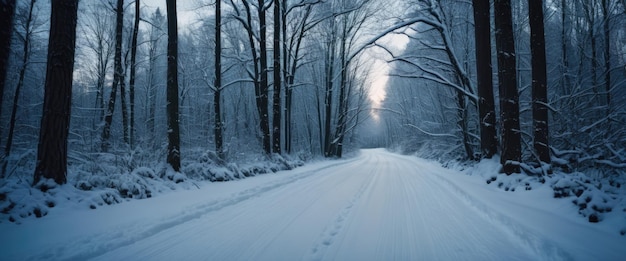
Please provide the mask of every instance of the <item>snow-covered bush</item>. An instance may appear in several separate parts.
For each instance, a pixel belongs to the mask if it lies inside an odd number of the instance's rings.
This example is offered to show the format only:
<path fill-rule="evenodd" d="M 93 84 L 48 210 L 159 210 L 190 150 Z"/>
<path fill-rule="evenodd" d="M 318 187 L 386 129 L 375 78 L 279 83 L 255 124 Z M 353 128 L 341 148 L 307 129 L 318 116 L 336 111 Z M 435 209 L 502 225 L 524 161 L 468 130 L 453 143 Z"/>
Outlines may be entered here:
<path fill-rule="evenodd" d="M 160 160 L 164 154 L 157 152 L 152 154 L 145 150 L 139 148 L 134 150 L 118 151 L 107 153 L 72 153 L 68 163 L 68 184 L 59 186 L 53 180 L 43 179 L 32 187 L 32 170 L 34 166 L 35 155 L 31 153 L 19 160 L 17 166 L 11 164 L 7 167 L 12 169 L 10 176 L 0 180 L 0 222 L 11 222 L 20 223 L 22 219 L 34 217 L 39 218 L 47 215 L 56 207 L 70 207 L 95 209 L 101 206 L 121 203 L 125 201 L 148 198 L 173 190 L 198 188 L 197 182 L 205 181 L 216 182 L 229 181 L 257 175 L 291 169 L 305 164 L 299 157 L 294 157 L 275 155 L 268 157 L 258 154 L 239 155 L 236 162 L 220 161 L 213 151 L 188 150 L 184 152 L 181 172 L 176 172 Z"/>

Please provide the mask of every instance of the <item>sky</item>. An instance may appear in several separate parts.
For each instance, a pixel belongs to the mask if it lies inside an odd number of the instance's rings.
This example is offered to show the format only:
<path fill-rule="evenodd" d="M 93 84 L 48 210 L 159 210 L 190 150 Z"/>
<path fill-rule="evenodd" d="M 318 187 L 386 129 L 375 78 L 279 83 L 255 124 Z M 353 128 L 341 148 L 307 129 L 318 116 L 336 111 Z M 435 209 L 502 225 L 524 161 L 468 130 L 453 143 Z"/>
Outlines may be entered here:
<path fill-rule="evenodd" d="M 185 26 L 193 23 L 198 17 L 197 6 L 201 4 L 199 0 L 183 0 L 181 1 L 177 1 L 177 10 L 179 27 L 184 30 Z M 150 12 L 158 7 L 165 14 L 167 13 L 166 8 L 166 0 L 142 0 L 141 3 L 143 5 L 142 9 L 143 8 L 151 10 Z"/>

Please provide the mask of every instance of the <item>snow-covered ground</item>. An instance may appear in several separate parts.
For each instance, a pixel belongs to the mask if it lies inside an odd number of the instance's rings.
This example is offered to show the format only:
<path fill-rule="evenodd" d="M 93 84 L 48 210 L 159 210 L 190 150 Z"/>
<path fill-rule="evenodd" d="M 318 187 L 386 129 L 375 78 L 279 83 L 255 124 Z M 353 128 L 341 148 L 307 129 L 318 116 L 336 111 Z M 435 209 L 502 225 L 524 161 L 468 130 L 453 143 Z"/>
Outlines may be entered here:
<path fill-rule="evenodd" d="M 533 183 L 532 190 L 505 191 L 495 186 L 486 185 L 483 176 L 442 168 L 437 163 L 376 149 L 363 151 L 358 157 L 346 160 L 314 163 L 292 170 L 223 183 L 202 183 L 199 189 L 172 192 L 147 199 L 100 207 L 94 210 L 58 207 L 44 218 L 23 220 L 22 224 L 0 223 L 0 260 L 294 260 L 623 260 L 626 256 L 626 236 L 620 236 L 617 231 L 626 224 L 626 214 L 607 215 L 601 223 L 591 223 L 577 214 L 578 208 L 568 199 L 555 199 L 550 184 Z"/>

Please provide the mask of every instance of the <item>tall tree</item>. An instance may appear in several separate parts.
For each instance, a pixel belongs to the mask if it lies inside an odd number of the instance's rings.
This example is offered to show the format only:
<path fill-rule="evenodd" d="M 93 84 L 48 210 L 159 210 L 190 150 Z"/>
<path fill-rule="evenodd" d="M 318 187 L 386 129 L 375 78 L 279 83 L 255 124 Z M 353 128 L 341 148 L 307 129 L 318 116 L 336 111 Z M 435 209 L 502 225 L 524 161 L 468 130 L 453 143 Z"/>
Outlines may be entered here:
<path fill-rule="evenodd" d="M 569 70 L 568 47 L 568 40 L 570 39 L 569 34 L 569 24 L 571 20 L 569 20 L 567 12 L 567 0 L 561 0 L 561 14 L 562 26 L 561 31 L 562 67 L 562 72 L 563 74 L 561 80 L 561 91 L 564 92 L 568 88 L 570 84 L 569 79 Z"/>
<path fill-rule="evenodd" d="M 220 159 L 224 159 L 223 140 L 223 122 L 221 118 L 221 96 L 222 86 L 221 79 L 222 81 L 221 66 L 221 52 L 222 54 L 221 45 L 221 0 L 217 0 L 216 3 L 215 40 L 215 70 L 214 93 L 214 116 L 215 120 L 214 125 L 214 137 L 216 153 Z"/>
<path fill-rule="evenodd" d="M 168 58 L 167 67 L 167 104 L 166 108 L 167 112 L 168 136 L 168 147 L 167 162 L 176 172 L 180 171 L 181 164 L 180 147 L 179 107 L 178 86 L 178 34 L 177 25 L 176 0 L 166 0 L 167 14 L 168 41 L 167 54 Z"/>
<path fill-rule="evenodd" d="M 519 163 L 521 159 L 521 139 L 519 117 L 519 96 L 517 87 L 516 56 L 512 20 L 511 5 L 510 0 L 495 0 L 494 4 L 495 18 L 495 28 L 496 46 L 498 65 L 498 78 L 500 101 L 502 128 L 502 148 L 501 163 L 503 167 L 502 171 L 507 174 L 520 173 L 520 168 Z"/>
<path fill-rule="evenodd" d="M 84 29 L 83 33 L 90 36 L 86 38 L 86 48 L 95 54 L 94 58 L 95 62 L 91 62 L 89 73 L 95 78 L 96 92 L 96 100 L 94 108 L 99 117 L 93 121 L 94 128 L 104 121 L 105 112 L 104 97 L 104 89 L 106 84 L 107 74 L 110 68 L 111 60 L 114 54 L 115 46 L 115 28 L 111 26 L 115 16 L 107 13 L 103 15 L 102 10 L 107 6 L 103 3 L 89 3 L 86 14 L 82 16 Z"/>
<path fill-rule="evenodd" d="M 152 15 L 149 23 L 151 30 L 150 28 L 148 47 L 148 60 L 149 60 L 147 76 L 146 109 L 147 113 L 146 120 L 146 127 L 148 131 L 150 145 L 154 146 L 156 137 L 156 123 L 155 119 L 156 115 L 156 109 L 157 83 L 160 78 L 158 78 L 160 70 L 157 64 L 161 43 L 160 39 L 164 35 L 162 27 L 165 25 L 165 18 L 158 7 Z"/>
<path fill-rule="evenodd" d="M 497 151 L 497 136 L 496 127 L 495 106 L 493 90 L 490 31 L 490 5 L 489 0 L 473 0 L 473 8 L 475 29 L 476 63 L 477 76 L 478 100 L 481 141 L 481 147 L 482 157 L 487 158 L 491 158 Z"/>
<path fill-rule="evenodd" d="M 302 2 L 289 5 L 286 0 L 282 0 L 281 17 L 281 34 L 283 45 L 282 49 L 283 71 L 283 80 L 285 92 L 284 118 L 284 147 L 288 154 L 292 152 L 292 131 L 293 125 L 292 120 L 293 112 L 292 108 L 293 98 L 293 89 L 295 81 L 295 73 L 300 65 L 302 44 L 306 34 L 312 27 L 311 17 L 313 5 L 319 4 L 321 2 Z M 286 21 L 290 21 L 292 31 L 288 34 L 292 36 L 287 40 L 288 33 Z M 298 6 L 304 8 L 303 14 L 295 15 Z"/>
<path fill-rule="evenodd" d="M 533 126 L 534 137 L 533 142 L 533 146 L 539 161 L 546 163 L 550 163 L 550 151 L 548 141 L 548 119 L 547 96 L 547 78 L 546 63 L 545 44 L 543 10 L 543 0 L 536 0 L 534 1 L 529 1 L 529 21 L 531 32 L 530 39 L 531 47 L 532 81 L 532 94 Z"/>
<path fill-rule="evenodd" d="M 266 154 L 271 154 L 271 141 L 269 125 L 269 88 L 268 79 L 267 56 L 267 37 L 266 33 L 267 29 L 266 17 L 265 0 L 258 0 L 259 33 L 259 37 L 260 67 L 259 66 L 260 74 L 260 78 L 259 91 L 257 95 L 257 107 L 259 108 L 260 118 L 260 128 L 262 136 L 263 148 Z"/>
<path fill-rule="evenodd" d="M 281 46 L 280 42 L 281 22 L 281 9 L 280 0 L 274 0 L 274 21 L 273 56 L 273 79 L 274 83 L 273 104 L 273 113 L 272 148 L 272 152 L 275 153 L 281 154 L 281 109 L 282 111 L 281 102 L 281 69 L 280 54 Z"/>
<path fill-rule="evenodd" d="M 52 179 L 59 184 L 66 184 L 67 170 L 67 141 L 69 130 L 73 72 L 76 37 L 76 31 L 78 0 L 51 0 L 50 32 L 49 38 L 44 100 L 37 156 L 37 163 L 34 174 L 33 185 L 37 184 L 42 178 Z M 42 191 L 47 189 L 41 186 Z"/>
<path fill-rule="evenodd" d="M 135 141 L 135 91 L 136 69 L 136 61 L 137 47 L 138 37 L 140 18 L 140 0 L 135 0 L 135 13 L 134 24 L 131 43 L 131 51 L 130 72 L 129 87 L 130 109 L 130 134 L 129 134 L 131 149 L 134 145 Z"/>
<path fill-rule="evenodd" d="M 114 113 L 117 89 L 122 83 L 123 75 L 124 74 L 121 61 L 122 52 L 123 16 L 124 15 L 123 8 L 123 0 L 117 0 L 117 4 L 115 8 L 116 16 L 115 52 L 114 57 L 114 76 L 106 113 L 105 113 L 103 133 L 102 134 L 101 149 L 105 152 L 110 148 L 110 138 L 112 119 Z"/>
<path fill-rule="evenodd" d="M 25 75 L 27 70 L 31 53 L 31 42 L 34 28 L 33 23 L 33 12 L 36 0 L 31 0 L 29 5 L 27 7 L 24 24 L 24 33 L 19 35 L 23 45 L 22 62 L 19 73 L 18 83 L 15 90 L 10 121 L 9 124 L 9 130 L 5 150 L 5 157 L 8 157 L 11 152 L 16 121 L 18 107 L 18 103 L 22 87 L 23 87 Z M 8 161 L 5 160 L 2 167 L 2 172 L 0 176 L 4 176 Z"/>
<path fill-rule="evenodd" d="M 605 73 L 605 84 L 607 115 L 611 113 L 611 70 L 610 39 L 610 15 L 611 17 L 610 2 L 607 0 L 602 0 L 602 10 L 604 18 L 603 21 L 604 45 L 604 51 Z"/>
<path fill-rule="evenodd" d="M 2 104 L 6 78 L 8 67 L 8 60 L 10 52 L 11 40 L 11 36 L 13 29 L 13 19 L 15 11 L 16 1 L 14 0 L 4 0 L 0 2 L 0 69 L 0 117 L 2 110 Z M 0 126 L 0 133 L 2 129 Z"/>

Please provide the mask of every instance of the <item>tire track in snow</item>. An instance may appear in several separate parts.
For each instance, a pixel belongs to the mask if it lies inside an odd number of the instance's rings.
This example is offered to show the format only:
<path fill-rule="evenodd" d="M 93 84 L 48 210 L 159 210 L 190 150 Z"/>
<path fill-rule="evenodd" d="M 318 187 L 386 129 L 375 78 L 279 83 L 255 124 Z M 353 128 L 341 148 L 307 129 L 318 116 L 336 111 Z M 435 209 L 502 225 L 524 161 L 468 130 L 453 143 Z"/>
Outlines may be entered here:
<path fill-rule="evenodd" d="M 368 175 L 372 175 L 367 182 L 364 182 L 356 193 L 349 202 L 340 212 L 337 216 L 325 230 L 321 235 L 317 243 L 311 250 L 310 256 L 305 260 L 323 260 L 328 249 L 335 241 L 339 233 L 343 230 L 346 225 L 346 220 L 350 218 L 354 208 L 361 199 L 365 193 L 365 192 L 370 190 L 375 182 L 379 173 L 376 169 L 372 169 Z M 371 160 L 369 158 L 362 160 L 366 162 Z"/>
<path fill-rule="evenodd" d="M 460 199 L 467 205 L 477 210 L 483 218 L 490 220 L 494 223 L 501 229 L 508 232 L 512 236 L 522 242 L 524 246 L 536 254 L 538 258 L 546 260 L 572 260 L 576 259 L 553 242 L 538 235 L 531 230 L 507 216 L 498 212 L 468 193 L 457 185 L 452 182 L 448 179 L 439 174 L 428 173 L 424 173 L 424 176 L 442 187 L 448 187 L 447 191 L 451 192 Z M 419 165 L 423 165 L 425 163 L 419 162 L 415 162 Z M 449 172 L 450 170 L 442 168 L 445 172 Z"/>
<path fill-rule="evenodd" d="M 151 224 L 144 224 L 139 222 L 119 227 L 114 230 L 109 232 L 78 239 L 72 242 L 68 242 L 51 247 L 28 258 L 27 260 L 85 260 L 94 258 L 127 245 L 132 244 L 141 240 L 190 221 L 197 219 L 209 213 L 221 210 L 227 207 L 233 206 L 252 198 L 283 187 L 298 181 L 312 176 L 324 170 L 332 168 L 357 160 L 352 158 L 351 160 L 343 161 L 293 175 L 267 185 L 250 188 L 237 193 L 232 194 L 226 197 L 190 207 L 185 210 L 181 213 L 165 218 Z"/>

